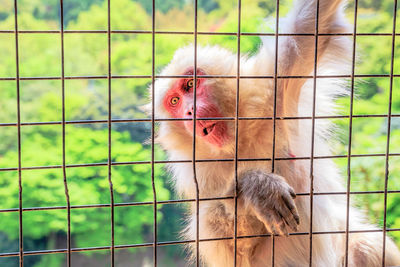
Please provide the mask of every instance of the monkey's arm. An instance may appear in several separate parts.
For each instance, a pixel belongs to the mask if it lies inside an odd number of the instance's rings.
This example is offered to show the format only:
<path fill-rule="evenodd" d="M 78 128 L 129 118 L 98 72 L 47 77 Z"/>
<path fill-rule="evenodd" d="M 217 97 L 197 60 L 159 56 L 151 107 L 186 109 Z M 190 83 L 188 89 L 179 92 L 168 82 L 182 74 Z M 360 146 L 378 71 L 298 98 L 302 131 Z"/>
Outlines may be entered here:
<path fill-rule="evenodd" d="M 279 46 L 278 50 L 279 56 L 279 75 L 300 75 L 303 73 L 310 74 L 314 67 L 315 41 L 315 36 L 311 35 L 317 33 L 317 0 L 297 0 L 291 12 L 281 21 L 282 27 L 279 33 L 302 34 L 309 34 L 301 36 L 301 35 L 286 36 L 279 37 Z M 347 27 L 342 8 L 343 0 L 319 0 L 318 25 L 318 34 L 346 33 Z M 340 39 L 338 36 L 319 36 L 318 48 L 318 56 L 317 60 L 323 57 L 327 47 L 330 43 Z"/>
<path fill-rule="evenodd" d="M 300 76 L 313 75 L 315 60 L 315 43 L 316 37 L 310 34 L 317 33 L 316 28 L 317 14 L 317 0 L 297 0 L 292 9 L 286 17 L 280 21 L 280 33 L 301 34 L 309 34 L 301 36 L 279 36 L 278 49 L 278 76 Z M 342 33 L 347 32 L 348 25 L 344 18 L 343 5 L 345 1 L 341 0 L 319 0 L 318 25 L 318 34 Z M 317 63 L 327 55 L 333 55 L 334 60 L 338 61 L 339 68 L 343 68 L 343 60 L 347 59 L 351 45 L 349 45 L 347 37 L 324 35 L 325 36 L 318 36 L 317 52 Z M 282 106 L 281 115 L 286 116 L 292 116 L 297 114 L 297 106 L 301 88 L 307 79 L 301 79 L 293 78 L 291 79 L 278 79 L 279 96 L 284 102 Z"/>
<path fill-rule="evenodd" d="M 268 231 L 272 233 L 285 234 L 289 233 L 288 232 L 287 226 L 296 231 L 299 223 L 299 216 L 293 199 L 296 197 L 294 191 L 281 176 L 272 173 L 268 173 L 258 170 L 253 170 L 242 173 L 238 182 L 239 192 L 239 196 L 244 201 L 245 205 L 251 208 L 259 220 L 263 222 Z"/>

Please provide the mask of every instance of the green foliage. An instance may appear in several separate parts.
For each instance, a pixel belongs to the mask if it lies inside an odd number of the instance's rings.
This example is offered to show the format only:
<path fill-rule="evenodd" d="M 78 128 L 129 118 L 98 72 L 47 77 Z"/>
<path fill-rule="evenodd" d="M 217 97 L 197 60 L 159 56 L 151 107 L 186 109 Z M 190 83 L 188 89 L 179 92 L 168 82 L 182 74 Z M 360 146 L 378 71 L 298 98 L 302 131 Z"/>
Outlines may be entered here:
<path fill-rule="evenodd" d="M 186 1 L 184 0 L 155 0 L 156 10 L 160 10 L 160 11 L 165 13 L 166 12 L 172 8 L 182 8 L 184 5 Z M 138 3 L 144 7 L 146 11 L 150 14 L 152 13 L 152 1 L 142 0 L 137 0 Z"/>
<path fill-rule="evenodd" d="M 27 171 L 23 173 L 23 207 L 42 207 L 66 205 L 62 173 L 60 169 L 48 169 L 46 170 Z M 73 168 L 66 169 L 71 205 L 95 204 L 110 203 L 110 197 L 108 179 L 108 167 L 99 167 Z M 108 131 L 77 127 L 68 127 L 66 134 L 66 154 L 67 162 L 74 163 L 83 163 L 82 159 L 87 163 L 102 163 L 107 162 L 107 149 Z M 153 194 L 150 181 L 151 166 L 146 164 L 113 167 L 112 172 L 112 178 L 114 186 L 114 199 L 116 203 L 138 201 L 152 201 Z M 49 166 L 60 163 L 62 142 L 60 135 L 61 126 L 56 127 L 30 130 L 24 137 L 22 160 L 24 166 Z M 109 240 L 109 233 L 98 231 L 109 218 L 109 208 L 101 210 L 95 209 L 88 211 L 74 210 L 71 219 L 72 225 L 78 225 L 72 229 L 78 240 L 77 246 L 81 247 L 83 241 L 96 246 L 96 240 Z M 150 228 L 152 224 L 153 210 L 146 207 L 137 207 L 125 210 L 124 214 L 117 212 L 116 221 L 120 227 L 115 234 L 122 243 L 129 240 L 134 243 L 144 241 L 140 231 L 146 226 Z M 35 216 L 27 216 L 23 225 L 30 230 L 25 233 L 26 237 L 37 239 L 61 231 L 65 231 L 66 214 L 64 210 L 36 212 Z M 150 157 L 150 150 L 137 143 L 132 142 L 129 133 L 112 131 L 113 153 L 112 162 L 139 161 L 148 161 Z M 14 207 L 18 206 L 18 189 L 15 185 L 16 175 L 2 174 L 0 185 L 3 200 L 0 208 Z M 0 231 L 10 232 L 9 238 L 18 238 L 16 229 L 19 225 L 13 223 L 14 217 L 8 213 L 3 216 Z M 170 199 L 170 192 L 165 188 L 163 178 L 156 176 L 156 190 L 159 199 Z M 5 153 L 2 162 L 6 167 L 16 161 L 17 154 L 14 150 Z M 156 165 L 155 173 L 162 173 L 160 166 Z M 36 227 L 47 222 L 47 227 Z M 138 214 L 142 215 L 133 221 Z"/>

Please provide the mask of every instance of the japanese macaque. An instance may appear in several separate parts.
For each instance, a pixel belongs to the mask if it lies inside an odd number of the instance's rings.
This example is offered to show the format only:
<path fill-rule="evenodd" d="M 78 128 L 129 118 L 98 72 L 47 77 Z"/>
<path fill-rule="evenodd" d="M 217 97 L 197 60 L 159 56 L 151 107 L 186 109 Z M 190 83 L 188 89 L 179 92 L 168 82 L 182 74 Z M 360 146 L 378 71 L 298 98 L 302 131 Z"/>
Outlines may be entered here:
<path fill-rule="evenodd" d="M 311 217 L 310 196 L 312 139 L 314 143 L 314 156 L 329 156 L 331 152 L 327 141 L 330 137 L 329 123 L 322 119 L 315 120 L 314 132 L 311 119 L 296 119 L 276 120 L 274 141 L 274 119 L 264 119 L 274 117 L 274 100 L 276 96 L 276 117 L 312 116 L 313 107 L 314 79 L 305 77 L 314 75 L 315 55 L 316 0 L 297 0 L 286 18 L 280 20 L 280 33 L 304 34 L 279 36 L 278 51 L 275 51 L 275 40 L 264 39 L 259 51 L 252 56 L 244 55 L 240 56 L 240 75 L 253 78 L 240 78 L 238 112 L 240 119 L 238 123 L 237 156 L 239 160 L 237 167 L 237 236 L 265 235 L 261 237 L 237 238 L 236 266 L 270 266 L 272 262 L 272 237 L 267 235 L 274 233 L 274 263 L 278 266 L 310 266 L 310 223 L 312 219 L 312 266 L 342 266 L 347 262 L 349 266 L 381 266 L 383 253 L 383 233 L 379 228 L 366 222 L 362 213 L 350 204 L 349 218 L 348 254 L 346 258 L 346 220 L 347 200 L 343 183 L 344 179 L 331 159 L 325 157 L 313 160 L 312 171 L 314 197 Z M 216 200 L 200 200 L 199 205 L 199 239 L 230 238 L 229 239 L 199 242 L 200 259 L 203 265 L 221 267 L 234 265 L 235 252 L 234 248 L 235 202 L 233 198 L 236 188 L 235 164 L 236 124 L 234 120 L 215 120 L 203 118 L 236 118 L 237 79 L 220 78 L 220 75 L 237 76 L 237 55 L 217 46 L 198 47 L 196 70 L 194 66 L 195 51 L 193 45 L 177 50 L 170 64 L 160 73 L 169 76 L 197 74 L 197 82 L 192 77 L 156 79 L 154 99 L 156 118 L 181 118 L 189 120 L 174 121 L 170 120 L 161 121 L 157 134 L 157 141 L 167 153 L 170 160 L 193 160 L 193 117 L 196 113 L 195 151 L 196 165 L 196 176 L 200 198 L 221 197 Z M 317 75 L 347 75 L 351 74 L 352 41 L 347 37 L 328 34 L 350 32 L 344 18 L 343 9 L 344 3 L 340 0 L 319 0 L 318 32 L 317 55 Z M 319 116 L 335 114 L 335 96 L 346 94 L 345 86 L 335 79 L 316 79 L 315 114 Z M 187 162 L 170 164 L 169 168 L 172 173 L 177 192 L 187 199 L 196 198 L 193 165 Z M 386 237 L 385 265 L 400 265 L 400 253 L 390 237 Z M 196 203 L 191 203 L 187 228 L 182 232 L 185 239 L 196 239 Z M 274 79 L 258 78 L 253 76 L 275 76 L 275 52 L 278 52 L 276 95 Z M 194 111 L 194 89 L 196 85 L 196 107 Z M 317 194 L 336 191 L 340 194 Z M 288 79 L 280 76 L 301 76 Z M 277 158 L 272 166 L 272 158 Z"/>

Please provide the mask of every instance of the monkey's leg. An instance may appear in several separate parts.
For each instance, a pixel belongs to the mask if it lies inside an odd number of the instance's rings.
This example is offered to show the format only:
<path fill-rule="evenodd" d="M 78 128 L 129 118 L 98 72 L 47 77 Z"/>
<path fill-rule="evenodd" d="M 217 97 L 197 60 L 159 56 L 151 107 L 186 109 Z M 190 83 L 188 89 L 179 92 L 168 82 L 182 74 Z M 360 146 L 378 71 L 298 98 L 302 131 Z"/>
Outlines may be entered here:
<path fill-rule="evenodd" d="M 354 267 L 361 266 L 372 267 L 376 266 L 380 266 L 382 262 L 382 252 L 383 248 L 382 237 L 382 233 L 361 233 L 357 234 L 352 234 L 349 246 L 349 265 Z M 400 266 L 400 253 L 394 242 L 390 238 L 386 236 L 386 241 L 385 266 Z"/>
<path fill-rule="evenodd" d="M 257 170 L 243 172 L 239 179 L 239 196 L 242 198 L 246 205 L 252 208 L 257 218 L 262 221 L 269 232 L 279 234 L 288 234 L 288 227 L 295 231 L 300 221 L 297 209 L 294 202 L 296 196 L 294 191 L 290 185 L 284 180 L 284 178 L 278 175 Z"/>

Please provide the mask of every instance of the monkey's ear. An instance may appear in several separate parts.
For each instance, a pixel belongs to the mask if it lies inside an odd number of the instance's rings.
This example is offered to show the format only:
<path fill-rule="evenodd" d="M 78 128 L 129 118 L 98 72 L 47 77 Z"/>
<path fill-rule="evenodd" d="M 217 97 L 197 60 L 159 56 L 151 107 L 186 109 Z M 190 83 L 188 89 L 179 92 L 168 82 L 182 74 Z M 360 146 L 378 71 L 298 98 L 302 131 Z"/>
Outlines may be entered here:
<path fill-rule="evenodd" d="M 140 106 L 139 109 L 145 113 L 149 115 L 151 115 L 152 111 L 152 104 L 150 101 L 150 103 Z"/>

